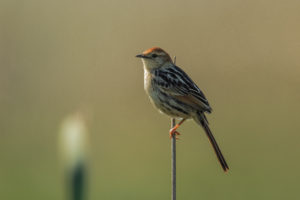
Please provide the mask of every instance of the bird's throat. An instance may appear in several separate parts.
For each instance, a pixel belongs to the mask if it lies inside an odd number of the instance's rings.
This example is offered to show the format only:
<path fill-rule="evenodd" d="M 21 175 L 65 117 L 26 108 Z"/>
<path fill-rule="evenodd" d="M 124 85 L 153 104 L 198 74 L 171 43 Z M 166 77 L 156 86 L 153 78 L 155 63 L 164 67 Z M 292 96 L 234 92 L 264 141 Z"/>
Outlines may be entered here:
<path fill-rule="evenodd" d="M 144 88 L 146 92 L 148 91 L 151 83 L 151 77 L 152 75 L 149 69 L 144 65 Z"/>

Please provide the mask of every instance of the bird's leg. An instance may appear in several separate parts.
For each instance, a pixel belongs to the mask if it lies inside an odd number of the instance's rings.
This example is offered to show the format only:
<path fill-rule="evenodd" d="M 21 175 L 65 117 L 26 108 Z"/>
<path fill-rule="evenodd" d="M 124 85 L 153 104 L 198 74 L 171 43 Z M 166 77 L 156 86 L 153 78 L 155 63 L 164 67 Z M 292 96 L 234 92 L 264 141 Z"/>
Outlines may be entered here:
<path fill-rule="evenodd" d="M 180 128 L 179 127 L 186 119 L 185 118 L 183 119 L 177 124 L 172 128 L 170 130 L 169 135 L 170 133 L 170 138 L 172 138 L 173 134 L 178 135 L 180 135 L 180 133 L 176 131 L 178 129 L 176 128 Z M 178 139 L 177 137 L 176 139 Z"/>

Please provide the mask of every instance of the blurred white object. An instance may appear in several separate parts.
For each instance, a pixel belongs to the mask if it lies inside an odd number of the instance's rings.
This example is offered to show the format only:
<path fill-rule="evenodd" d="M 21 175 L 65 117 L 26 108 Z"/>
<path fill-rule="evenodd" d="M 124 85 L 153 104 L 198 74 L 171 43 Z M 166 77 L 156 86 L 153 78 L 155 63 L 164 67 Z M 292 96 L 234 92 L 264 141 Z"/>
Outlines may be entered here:
<path fill-rule="evenodd" d="M 79 163 L 83 162 L 86 158 L 87 154 L 87 129 L 85 123 L 81 114 L 80 113 L 76 113 L 65 118 L 65 119 L 62 124 L 59 141 L 60 140 L 61 153 L 65 164 L 69 167 L 76 165 Z"/>

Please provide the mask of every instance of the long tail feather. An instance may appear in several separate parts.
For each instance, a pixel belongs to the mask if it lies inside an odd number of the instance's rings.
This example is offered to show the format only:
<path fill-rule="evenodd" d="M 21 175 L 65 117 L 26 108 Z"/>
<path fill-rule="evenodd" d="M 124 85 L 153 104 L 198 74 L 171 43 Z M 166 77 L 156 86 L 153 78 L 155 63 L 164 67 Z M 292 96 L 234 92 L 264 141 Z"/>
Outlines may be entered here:
<path fill-rule="evenodd" d="M 229 168 L 221 151 L 210 129 L 208 125 L 207 119 L 206 118 L 204 114 L 204 113 L 200 112 L 202 113 L 198 113 L 197 116 L 196 122 L 200 124 L 203 128 L 205 130 L 206 134 L 208 137 L 211 144 L 212 145 L 218 159 L 222 167 L 225 172 L 229 170 Z"/>

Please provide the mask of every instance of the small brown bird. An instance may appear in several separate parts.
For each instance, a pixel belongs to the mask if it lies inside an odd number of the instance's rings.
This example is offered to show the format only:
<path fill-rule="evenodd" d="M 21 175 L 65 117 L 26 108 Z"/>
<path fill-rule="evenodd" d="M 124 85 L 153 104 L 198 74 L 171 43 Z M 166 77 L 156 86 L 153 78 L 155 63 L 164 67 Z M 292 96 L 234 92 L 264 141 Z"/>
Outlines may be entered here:
<path fill-rule="evenodd" d="M 204 94 L 185 72 L 174 64 L 170 56 L 162 49 L 157 47 L 153 47 L 136 56 L 137 57 L 142 59 L 144 70 L 144 88 L 151 101 L 157 109 L 171 117 L 183 119 L 174 127 L 170 131 L 170 137 L 174 134 L 179 135 L 179 133 L 175 130 L 187 119 L 193 118 L 197 123 L 203 127 L 213 147 L 219 161 L 225 173 L 229 168 L 208 125 L 208 121 L 204 113 L 211 113 L 212 110 Z"/>

